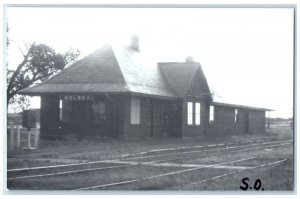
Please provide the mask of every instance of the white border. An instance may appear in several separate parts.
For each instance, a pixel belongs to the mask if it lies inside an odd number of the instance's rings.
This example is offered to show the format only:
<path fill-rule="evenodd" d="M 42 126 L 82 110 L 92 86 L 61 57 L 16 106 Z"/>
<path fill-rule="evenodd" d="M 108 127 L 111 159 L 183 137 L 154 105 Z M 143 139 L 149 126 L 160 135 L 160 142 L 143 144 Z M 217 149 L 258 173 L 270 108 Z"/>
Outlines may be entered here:
<path fill-rule="evenodd" d="M 82 1 L 84 0 L 53 0 L 51 1 L 47 0 L 43 1 L 35 0 L 28 0 L 24 1 L 20 0 L 3 0 L 1 9 L 3 14 L 4 9 L 2 5 L 7 4 L 74 4 L 133 4 L 174 4 L 178 5 L 195 4 L 207 4 L 211 5 L 220 4 L 227 6 L 232 6 L 229 4 L 250 5 L 257 4 L 255 5 L 270 4 L 274 5 L 277 4 L 295 4 L 298 11 L 299 9 L 298 0 L 243 0 L 245 1 L 237 0 L 189 0 L 185 1 L 181 0 L 159 0 L 149 1 L 133 0 L 129 1 L 103 0 L 102 1 L 90 0 Z M 183 192 L 176 196 L 173 195 L 178 193 L 179 192 L 169 193 L 173 196 L 167 195 L 162 196 L 160 197 L 174 198 L 178 198 L 185 197 L 189 194 L 189 198 L 195 198 L 204 197 L 201 195 L 205 194 L 207 198 L 211 198 L 217 196 L 224 198 L 241 197 L 240 195 L 229 195 L 229 192 Z M 1 86 L 3 87 L 3 96 L 1 99 L 2 105 L 0 111 L 4 114 L 0 114 L 0 121 L 4 123 L 2 123 L 4 129 L 6 129 L 6 101 L 5 96 L 6 90 L 5 67 L 0 67 L 3 79 Z M 136 194 L 136 192 L 115 192 L 119 197 L 126 198 L 133 198 L 142 197 L 139 195 L 130 195 L 131 193 Z M 299 196 L 295 195 L 283 196 L 284 192 L 273 192 L 274 194 L 267 196 L 274 198 L 284 197 L 295 198 Z M 52 198 L 54 193 L 49 191 L 45 192 L 32 193 L 25 191 L 19 194 L 48 194 L 50 195 L 45 195 L 42 197 L 48 198 Z M 72 198 L 82 198 L 82 193 L 76 192 L 77 193 L 65 192 L 58 192 L 55 194 L 77 194 L 68 197 Z M 24 198 L 41 198 L 37 195 L 31 196 L 29 195 Z M 4 158 L 5 157 L 1 156 L 1 161 L 0 165 L 4 167 Z M 3 197 L 7 198 L 16 197 L 16 195 L 6 195 Z M 1 60 L 4 60 L 3 53 L 3 47 L 1 50 Z M 295 100 L 297 99 L 297 95 L 299 87 L 296 87 Z M 1 15 L 2 28 L 4 27 L 3 18 L 4 15 Z M 148 198 L 153 197 L 152 195 L 143 195 L 143 197 Z M 253 197 L 253 195 L 242 195 L 246 198 Z M 3 180 L 0 180 L 1 184 L 2 192 L 3 194 Z M 299 185 L 297 182 L 295 189 L 299 191 Z M 3 34 L 3 30 L 1 39 L 3 45 L 4 39 Z M 100 197 L 96 195 L 88 195 L 90 197 Z M 296 172 L 297 178 L 299 180 L 299 172 Z M 110 198 L 115 196 L 109 195 L 104 196 Z M 266 197 L 266 195 L 254 196 L 257 197 Z M 155 193 L 149 193 L 139 193 L 142 194 L 157 194 Z M 0 145 L 3 150 L 3 140 Z M 3 168 L 1 168 L 1 178 L 3 173 Z M 91 194 L 99 194 L 99 192 L 92 192 Z M 298 77 L 298 71 L 297 69 L 295 76 Z M 296 118 L 295 124 L 299 123 L 298 122 L 298 118 Z M 299 27 L 299 20 L 297 20 L 297 27 Z M 296 105 L 296 113 L 298 113 L 298 108 Z M 297 127 L 295 130 L 295 135 L 297 132 Z M 299 160 L 295 156 L 295 161 Z M 247 194 L 253 194 L 248 192 L 247 192 Z M 296 45 L 297 47 L 298 41 L 296 40 L 297 44 Z M 298 50 L 297 52 L 297 58 L 298 56 Z M 231 192 L 234 194 L 236 192 Z M 295 152 L 297 151 L 295 148 Z M 25 196 L 21 196 L 22 198 Z M 197 195 L 200 194 L 201 196 Z"/>

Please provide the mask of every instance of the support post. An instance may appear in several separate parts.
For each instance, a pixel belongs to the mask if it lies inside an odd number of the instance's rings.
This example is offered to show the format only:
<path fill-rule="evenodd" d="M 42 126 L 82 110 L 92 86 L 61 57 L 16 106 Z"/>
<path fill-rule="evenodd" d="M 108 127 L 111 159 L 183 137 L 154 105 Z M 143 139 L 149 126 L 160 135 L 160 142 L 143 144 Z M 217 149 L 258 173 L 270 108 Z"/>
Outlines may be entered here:
<path fill-rule="evenodd" d="M 13 150 L 14 148 L 14 125 L 12 122 L 10 125 L 10 149 Z"/>
<path fill-rule="evenodd" d="M 31 149 L 31 139 L 30 141 L 31 135 L 31 131 L 28 131 L 28 148 Z"/>
<path fill-rule="evenodd" d="M 38 148 L 39 142 L 38 144 L 39 140 L 39 131 L 37 127 L 35 130 L 34 143 L 34 147 Z"/>
<path fill-rule="evenodd" d="M 16 138 L 17 146 L 17 150 L 20 150 L 20 128 L 18 124 L 17 126 L 17 140 Z"/>

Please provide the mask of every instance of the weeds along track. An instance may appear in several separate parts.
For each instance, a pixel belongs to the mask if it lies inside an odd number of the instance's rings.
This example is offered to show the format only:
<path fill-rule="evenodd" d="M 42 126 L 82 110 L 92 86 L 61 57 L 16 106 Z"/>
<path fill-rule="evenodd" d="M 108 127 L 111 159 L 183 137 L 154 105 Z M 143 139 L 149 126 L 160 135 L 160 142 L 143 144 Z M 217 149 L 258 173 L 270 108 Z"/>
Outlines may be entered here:
<path fill-rule="evenodd" d="M 198 168 L 184 169 L 179 171 L 164 173 L 139 179 L 135 179 L 127 180 L 116 182 L 91 186 L 74 189 L 76 191 L 88 190 L 92 190 L 111 189 L 111 187 L 118 187 L 117 190 L 123 189 L 119 186 L 126 186 L 130 184 L 136 184 L 138 185 L 133 187 L 136 189 L 143 189 L 143 186 L 146 186 L 147 182 L 151 184 L 149 181 L 154 180 L 156 180 L 160 178 L 169 177 L 173 178 L 175 176 L 193 172 L 198 172 L 199 170 L 206 169 L 212 169 L 217 166 L 229 164 L 239 162 L 247 161 L 255 159 L 255 157 L 248 157 L 250 158 L 246 158 L 233 161 L 225 162 L 220 163 L 211 165 L 207 165 L 204 167 Z M 280 165 L 287 161 L 289 159 L 282 159 L 276 161 L 265 163 L 267 164 L 261 164 L 257 165 L 247 168 L 241 169 L 234 171 L 230 172 L 226 172 L 220 175 L 214 176 L 213 176 L 206 178 L 193 182 L 184 183 L 184 186 L 192 184 L 192 185 L 195 184 L 202 183 L 213 180 L 240 172 L 249 170 L 253 170 L 265 167 Z"/>
<path fill-rule="evenodd" d="M 218 145 L 220 146 L 228 144 L 238 144 L 238 143 L 242 144 L 260 141 L 268 141 L 275 140 L 279 139 L 275 136 L 266 136 L 268 137 L 251 138 L 243 139 L 239 139 L 234 142 L 230 143 L 225 142 L 220 144 L 213 144 L 197 146 L 190 146 L 176 147 L 162 148 L 144 151 L 139 153 L 133 154 L 126 154 L 121 157 L 126 157 L 134 155 L 138 155 L 166 152 L 180 150 L 188 150 L 192 148 L 200 148 L 205 147 Z M 40 156 L 41 155 L 48 155 L 50 156 L 59 154 L 59 152 L 51 152 L 53 153 L 48 152 L 45 152 L 41 153 L 33 153 L 28 156 L 27 154 L 25 157 L 30 158 L 36 158 Z M 11 158 L 23 158 L 25 154 L 21 155 L 13 154 L 15 155 L 10 155 Z M 75 153 L 71 153 L 67 155 L 80 155 L 87 152 L 79 152 Z M 92 152 L 96 152 L 94 151 L 89 151 Z"/>
<path fill-rule="evenodd" d="M 197 153 L 212 152 L 217 151 L 221 151 L 228 150 L 226 151 L 243 148 L 251 146 L 256 146 L 268 144 L 290 143 L 292 143 L 292 140 L 287 140 L 285 141 L 276 141 L 260 143 L 257 143 L 245 145 L 236 144 L 232 145 L 233 144 L 221 145 L 222 146 L 218 145 L 213 146 L 213 149 L 207 149 L 193 150 L 183 151 L 172 153 L 160 154 L 154 155 L 150 155 L 134 157 L 123 158 L 122 160 L 138 160 L 154 158 L 165 157 L 171 156 L 182 155 Z M 160 161 L 169 161 L 164 159 Z M 161 160 L 157 160 L 159 161 Z M 217 148 L 214 148 L 215 147 Z"/>
<path fill-rule="evenodd" d="M 114 170 L 128 167 L 132 167 L 140 165 L 157 166 L 163 166 L 164 165 L 159 163 L 174 161 L 177 160 L 184 160 L 194 158 L 199 158 L 205 156 L 219 155 L 244 151 L 261 149 L 266 148 L 275 147 L 292 144 L 292 140 L 283 140 L 285 141 L 261 142 L 249 144 L 236 144 L 238 143 L 223 145 L 215 145 L 207 146 L 201 150 L 193 150 L 196 148 L 192 146 L 189 152 L 185 147 L 184 151 L 173 153 L 175 152 L 152 155 L 141 156 L 139 155 L 136 157 L 132 156 L 128 156 L 128 158 L 124 158 L 113 160 L 107 160 L 84 163 L 62 165 L 43 167 L 25 168 L 8 170 L 8 180 L 11 181 L 34 178 L 65 175 L 74 174 L 80 174 L 85 172 L 100 171 L 110 172 L 110 170 Z M 134 160 L 149 159 L 149 156 L 153 161 L 141 162 L 131 161 Z M 155 158 L 163 158 L 163 159 L 156 160 Z M 192 154 L 198 154 L 196 155 L 190 155 Z"/>
<path fill-rule="evenodd" d="M 256 142 L 263 144 L 272 143 L 268 142 L 260 143 L 264 140 L 259 139 L 259 140 L 243 142 L 239 143 L 216 144 L 203 146 L 183 147 L 178 148 L 166 149 L 152 150 L 148 152 L 143 152 L 136 154 L 125 155 L 118 159 L 103 160 L 86 162 L 80 163 L 76 163 L 59 165 L 43 166 L 27 168 L 22 168 L 12 169 L 6 170 L 10 173 L 16 172 L 15 173 L 24 171 L 25 172 L 37 170 L 44 170 L 60 168 L 67 168 L 84 166 L 89 165 L 93 165 L 121 160 L 128 160 L 153 158 L 169 156 L 174 155 L 187 154 L 192 153 L 213 151 L 216 150 L 221 150 L 225 148 L 229 149 L 233 148 L 229 146 L 247 146 L 246 143 L 258 143 Z M 204 150 L 207 148 L 216 148 L 218 149 Z M 178 151 L 174 153 L 169 153 L 172 151 Z M 154 155 L 146 155 L 148 154 L 152 154 L 155 153 Z M 200 150 L 193 150 L 195 149 L 202 149 Z M 285 142 L 283 141 L 277 141 L 280 142 Z M 273 143 L 277 143 L 278 142 L 271 142 Z M 249 144 L 252 145 L 253 147 L 253 144 Z M 290 140 L 285 140 L 288 141 Z"/>
<path fill-rule="evenodd" d="M 199 168 L 195 168 L 185 169 L 173 172 L 170 172 L 152 176 L 147 177 L 140 179 L 134 179 L 130 180 L 122 181 L 111 183 L 99 185 L 92 186 L 75 189 L 76 190 L 87 190 L 94 189 L 105 188 L 115 186 L 123 185 L 131 183 L 136 183 L 147 180 L 156 179 L 169 176 L 176 175 L 188 172 L 190 172 L 198 170 L 205 168 L 209 168 L 221 165 L 224 165 L 233 163 L 240 162 L 256 158 L 254 157 L 248 157 L 250 158 L 245 158 L 237 160 L 215 164 L 211 165 L 207 165 L 204 167 Z"/>
<path fill-rule="evenodd" d="M 223 173 L 224 174 L 214 176 L 209 178 L 203 179 L 197 181 L 191 182 L 185 184 L 180 187 L 172 187 L 173 190 L 177 190 L 181 188 L 183 186 L 194 186 L 199 184 L 204 183 L 215 180 L 232 175 L 243 172 L 251 170 L 259 169 L 261 168 L 274 166 L 278 166 L 288 161 L 288 159 L 282 159 L 280 160 L 271 162 L 264 164 L 262 164 L 255 166 L 247 168 L 240 169 L 229 172 Z"/>
<path fill-rule="evenodd" d="M 129 154 L 122 156 L 123 159 L 127 159 L 131 158 L 133 159 L 136 157 L 150 155 L 148 156 L 153 155 L 153 156 L 157 155 L 161 155 L 165 153 L 167 154 L 174 151 L 181 152 L 193 150 L 209 148 L 216 147 L 225 147 L 236 145 L 241 145 L 249 143 L 254 143 L 272 141 L 281 141 L 271 137 L 267 137 L 265 138 L 252 138 L 245 140 L 240 140 L 237 142 L 228 142 L 216 144 L 203 145 L 195 146 L 182 147 L 168 148 L 164 148 L 151 150 L 142 152 L 135 154 Z"/>
<path fill-rule="evenodd" d="M 245 145 L 245 146 L 228 147 L 220 149 L 216 149 L 199 151 L 192 151 L 188 154 L 203 153 L 199 155 L 196 155 L 186 156 L 187 153 L 181 154 L 184 156 L 183 157 L 164 159 L 151 161 L 145 163 L 156 163 L 169 162 L 173 161 L 190 159 L 195 158 L 205 157 L 215 155 L 220 155 L 233 153 L 242 152 L 267 148 L 271 148 L 280 146 L 289 145 L 293 143 L 291 142 L 269 142 L 269 143 Z M 256 147 L 251 147 L 253 146 L 258 146 Z M 212 152 L 212 153 L 206 153 L 208 152 Z M 217 152 L 213 152 L 214 151 L 218 151 Z"/>
<path fill-rule="evenodd" d="M 245 145 L 248 143 L 253 143 L 266 142 L 274 139 L 267 137 L 269 138 L 263 138 L 255 139 L 253 138 L 245 140 L 241 140 L 238 142 L 215 144 L 197 146 L 187 147 L 167 148 L 151 150 L 150 151 L 146 151 L 135 154 L 131 154 L 121 155 L 121 157 L 113 159 L 105 160 L 92 161 L 79 163 L 63 164 L 59 165 L 41 166 L 25 168 L 21 168 L 9 169 L 6 171 L 10 172 L 25 171 L 34 170 L 38 170 L 54 168 L 61 168 L 75 166 L 80 166 L 94 164 L 104 163 L 108 161 L 121 160 L 127 159 L 130 158 L 134 159 L 136 157 L 141 159 L 146 156 L 152 154 L 154 158 L 155 157 L 163 156 L 164 153 L 168 154 L 168 153 L 173 151 L 182 152 L 195 149 L 201 149 L 219 147 L 226 147 L 234 145 Z M 292 141 L 290 140 L 276 140 L 280 142 L 287 141 Z M 157 156 L 154 155 L 157 154 Z"/>
<path fill-rule="evenodd" d="M 128 159 L 105 160 L 101 161 L 97 161 L 85 163 L 73 164 L 55 166 L 43 167 L 37 167 L 26 169 L 18 169 L 8 170 L 8 180 L 17 179 L 50 176 L 71 174 L 89 171 L 106 170 L 144 164 L 146 165 L 155 163 L 194 158 L 202 157 L 198 155 L 190 156 L 185 156 L 188 154 L 200 153 L 204 153 L 205 156 L 222 154 L 232 152 L 238 152 L 250 150 L 260 149 L 268 147 L 273 147 L 290 144 L 290 141 L 279 141 L 275 142 L 266 142 L 258 144 L 254 144 L 239 146 L 218 148 L 214 149 L 203 150 L 191 151 L 190 152 L 186 151 L 181 153 L 175 153 L 159 155 L 154 156 L 150 156 L 152 158 L 171 156 L 173 156 L 173 158 L 158 160 L 147 162 L 134 162 L 132 161 L 128 162 L 128 160 L 132 160 L 132 158 Z M 34 173 L 31 175 L 20 176 L 17 174 L 27 174 L 29 173 Z M 149 156 L 142 157 L 136 158 L 138 159 L 150 158 Z M 174 155 L 184 155 L 184 157 L 174 157 Z M 257 146 L 259 145 L 263 145 L 258 147 L 250 147 L 253 146 Z M 206 152 L 212 152 L 214 151 L 218 151 L 218 152 L 211 153 Z"/>

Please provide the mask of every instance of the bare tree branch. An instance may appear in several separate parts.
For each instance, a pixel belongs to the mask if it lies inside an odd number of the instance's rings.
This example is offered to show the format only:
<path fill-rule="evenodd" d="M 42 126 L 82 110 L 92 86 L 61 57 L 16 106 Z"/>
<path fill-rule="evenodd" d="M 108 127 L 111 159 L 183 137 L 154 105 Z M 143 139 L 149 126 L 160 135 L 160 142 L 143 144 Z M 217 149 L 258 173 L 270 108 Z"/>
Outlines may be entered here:
<path fill-rule="evenodd" d="M 25 55 L 19 45 L 18 48 L 22 54 L 25 59 Z"/>

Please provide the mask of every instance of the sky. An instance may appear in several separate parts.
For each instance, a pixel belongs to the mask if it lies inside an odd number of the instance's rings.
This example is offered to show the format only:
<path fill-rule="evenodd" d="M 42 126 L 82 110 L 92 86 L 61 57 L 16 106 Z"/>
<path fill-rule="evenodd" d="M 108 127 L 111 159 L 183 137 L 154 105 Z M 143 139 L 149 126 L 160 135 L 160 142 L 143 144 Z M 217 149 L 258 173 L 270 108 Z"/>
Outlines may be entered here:
<path fill-rule="evenodd" d="M 200 62 L 215 100 L 229 103 L 274 109 L 275 111 L 271 113 L 271 117 L 283 117 L 287 118 L 292 116 L 293 98 L 293 9 L 285 8 L 286 9 L 222 8 L 144 8 L 18 8 L 8 7 L 7 12 L 7 18 L 9 26 L 9 36 L 12 42 L 7 52 L 8 63 L 10 68 L 15 68 L 22 59 L 22 55 L 19 48 L 24 49 L 24 43 L 29 42 L 45 43 L 59 52 L 67 51 L 70 47 L 77 48 L 81 51 L 81 58 L 100 48 L 108 42 L 117 43 L 121 45 L 128 45 L 132 34 L 139 34 L 141 53 L 158 62 L 171 61 L 171 62 L 184 61 L 187 56 L 193 56 L 195 61 Z M 33 99 L 30 108 L 39 108 L 39 100 Z"/>

